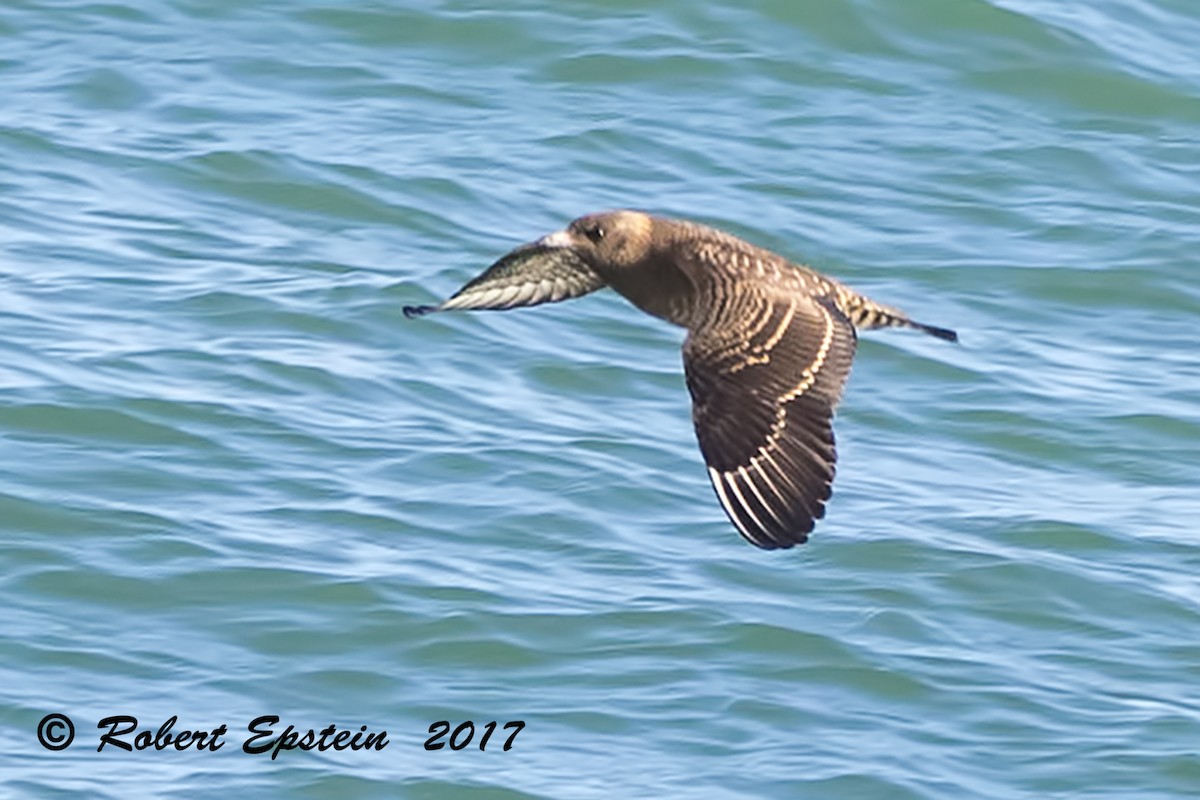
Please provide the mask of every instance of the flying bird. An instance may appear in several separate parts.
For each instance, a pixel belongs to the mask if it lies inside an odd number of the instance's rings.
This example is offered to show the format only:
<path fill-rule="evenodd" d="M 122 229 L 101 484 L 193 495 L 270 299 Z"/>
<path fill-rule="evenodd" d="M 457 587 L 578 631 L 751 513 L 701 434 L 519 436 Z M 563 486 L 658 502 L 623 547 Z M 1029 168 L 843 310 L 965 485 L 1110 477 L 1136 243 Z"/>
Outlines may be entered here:
<path fill-rule="evenodd" d="M 913 328 L 948 341 L 958 341 L 954 331 L 913 321 L 900 310 L 874 302 L 837 281 L 731 235 L 697 223 L 621 209 L 582 216 L 563 229 L 512 250 L 440 305 L 404 307 L 407 318 L 445 310 L 509 309 L 573 299 L 609 286 L 642 311 L 688 329 L 682 351 L 686 380 L 693 402 L 693 424 L 716 496 L 741 536 L 763 549 L 787 548 L 806 542 L 830 495 L 837 457 L 832 423 L 854 356 L 858 330 L 891 327 Z"/>

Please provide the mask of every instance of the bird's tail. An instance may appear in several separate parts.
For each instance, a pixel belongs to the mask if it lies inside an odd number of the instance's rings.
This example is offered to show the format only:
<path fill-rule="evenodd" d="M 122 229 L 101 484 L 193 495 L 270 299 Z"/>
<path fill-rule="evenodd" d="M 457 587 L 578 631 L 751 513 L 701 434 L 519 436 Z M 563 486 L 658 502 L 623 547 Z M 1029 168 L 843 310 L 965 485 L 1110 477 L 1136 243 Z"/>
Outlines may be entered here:
<path fill-rule="evenodd" d="M 956 331 L 951 329 L 943 328 L 909 320 L 905 320 L 903 324 L 908 327 L 921 331 L 947 341 L 954 342 L 958 342 L 958 335 Z"/>
<path fill-rule="evenodd" d="M 857 329 L 861 330 L 892 327 L 910 328 L 921 331 L 947 341 L 955 342 L 959 340 L 956 331 L 922 323 L 913 320 L 900 310 L 877 303 L 856 293 L 849 292 L 838 298 L 840 307 Z"/>

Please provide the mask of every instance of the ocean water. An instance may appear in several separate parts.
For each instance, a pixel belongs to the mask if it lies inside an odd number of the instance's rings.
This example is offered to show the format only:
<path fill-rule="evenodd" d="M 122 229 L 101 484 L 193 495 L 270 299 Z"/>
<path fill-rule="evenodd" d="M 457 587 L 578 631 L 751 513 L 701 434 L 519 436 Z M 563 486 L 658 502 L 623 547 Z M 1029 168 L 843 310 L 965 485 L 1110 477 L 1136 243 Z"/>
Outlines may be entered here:
<path fill-rule="evenodd" d="M 0 776 L 4 797 L 205 797 L 604 798 L 1178 798 L 1200 793 L 1200 7 L 1184 0 L 830 0 L 823 2 L 308 0 L 10 0 L 0 7 Z M 540 309 L 403 319 L 400 307 L 444 297 L 502 253 L 587 211 L 624 205 L 703 220 L 814 266 L 922 320 L 959 330 L 959 346 L 896 330 L 864 335 L 837 426 L 841 464 L 828 514 L 806 547 L 770 554 L 743 544 L 714 501 L 692 432 L 676 331 L 607 293 Z M 269 731 L 386 733 L 386 747 L 245 753 L 250 723 L 267 715 Z M 156 749 L 153 736 L 173 716 L 173 733 L 227 728 L 221 749 Z M 101 746 L 106 717 L 133 717 L 146 750 Z"/>

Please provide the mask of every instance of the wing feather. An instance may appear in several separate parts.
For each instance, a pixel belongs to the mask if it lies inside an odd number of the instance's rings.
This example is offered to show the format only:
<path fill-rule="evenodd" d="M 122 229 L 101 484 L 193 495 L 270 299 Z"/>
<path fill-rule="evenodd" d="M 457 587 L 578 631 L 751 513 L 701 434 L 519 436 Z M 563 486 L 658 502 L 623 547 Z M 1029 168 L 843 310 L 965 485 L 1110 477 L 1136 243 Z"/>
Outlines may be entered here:
<path fill-rule="evenodd" d="M 410 318 L 437 311 L 454 310 L 498 310 L 530 306 L 576 298 L 602 288 L 605 283 L 572 248 L 531 243 L 517 248 L 507 254 L 441 304 L 404 307 L 404 314 Z"/>
<path fill-rule="evenodd" d="M 743 314 L 744 328 L 721 319 L 692 330 L 684 347 L 685 373 L 693 401 L 693 417 L 699 444 L 719 501 L 743 537 L 755 545 L 769 549 L 790 547 L 805 542 L 817 519 L 823 516 L 835 472 L 836 448 L 831 421 L 850 370 L 856 342 L 853 326 L 829 301 L 800 295 L 772 296 L 763 289 L 757 298 L 761 313 Z"/>

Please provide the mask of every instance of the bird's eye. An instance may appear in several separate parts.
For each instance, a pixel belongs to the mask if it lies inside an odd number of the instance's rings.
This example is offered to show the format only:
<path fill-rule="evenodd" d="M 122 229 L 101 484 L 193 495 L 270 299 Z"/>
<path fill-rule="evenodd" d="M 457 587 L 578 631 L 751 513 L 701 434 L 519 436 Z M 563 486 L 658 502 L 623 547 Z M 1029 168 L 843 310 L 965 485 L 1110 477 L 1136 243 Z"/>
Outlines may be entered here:
<path fill-rule="evenodd" d="M 592 243 L 598 243 L 605 237 L 605 229 L 599 225 L 592 225 L 585 229 L 584 234 Z"/>

